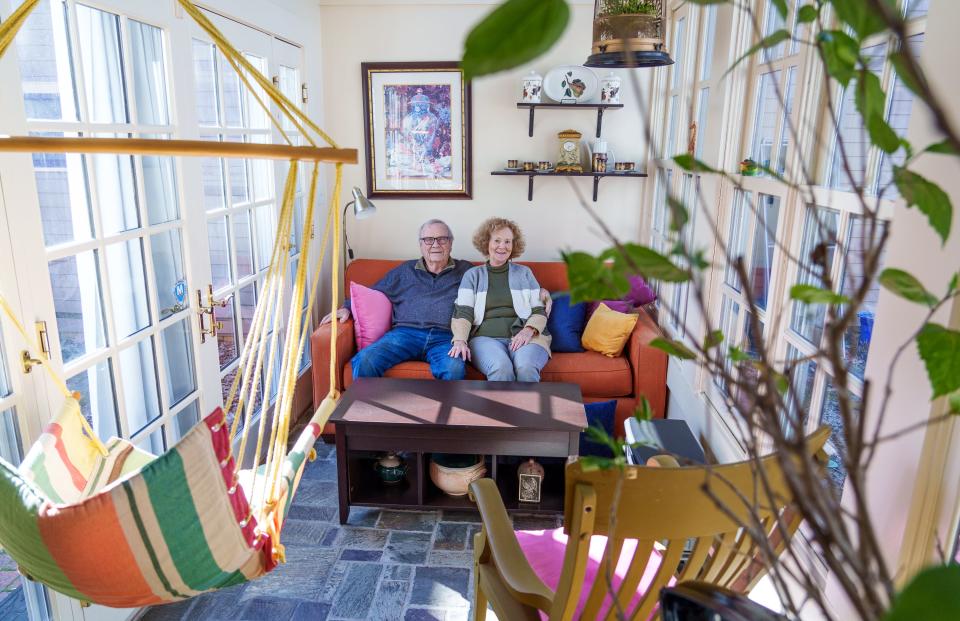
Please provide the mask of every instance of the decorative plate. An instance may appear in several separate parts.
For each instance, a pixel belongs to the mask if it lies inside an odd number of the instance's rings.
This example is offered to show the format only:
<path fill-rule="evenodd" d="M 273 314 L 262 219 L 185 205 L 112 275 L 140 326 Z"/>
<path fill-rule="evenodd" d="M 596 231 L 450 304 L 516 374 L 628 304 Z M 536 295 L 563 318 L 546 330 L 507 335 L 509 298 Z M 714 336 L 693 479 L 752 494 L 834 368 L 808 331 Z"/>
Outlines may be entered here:
<path fill-rule="evenodd" d="M 599 80 L 596 74 L 590 69 L 582 66 L 572 65 L 564 65 L 553 68 L 546 74 L 543 84 L 543 92 L 552 100 L 559 103 L 587 103 L 592 101 L 598 93 L 599 87 Z"/>

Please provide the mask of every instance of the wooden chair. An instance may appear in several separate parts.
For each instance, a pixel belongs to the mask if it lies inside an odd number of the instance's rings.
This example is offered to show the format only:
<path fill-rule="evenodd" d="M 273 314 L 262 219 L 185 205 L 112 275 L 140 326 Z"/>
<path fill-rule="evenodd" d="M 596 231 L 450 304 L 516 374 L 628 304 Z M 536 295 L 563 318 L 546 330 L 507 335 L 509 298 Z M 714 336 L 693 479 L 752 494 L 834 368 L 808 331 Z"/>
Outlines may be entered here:
<path fill-rule="evenodd" d="M 576 460 L 566 466 L 564 524 L 567 541 L 553 559 L 562 565 L 555 588 L 548 587 L 531 566 L 514 531 L 494 480 L 482 479 L 471 483 L 471 497 L 476 501 L 484 524 L 475 537 L 475 583 L 474 620 L 484 621 L 488 600 L 500 620 L 539 620 L 541 610 L 550 620 L 617 618 L 617 607 L 612 605 L 606 569 L 610 560 L 620 576 L 613 586 L 625 618 L 640 621 L 660 616 L 657 605 L 660 588 L 687 580 L 699 580 L 747 593 L 766 572 L 756 543 L 704 490 L 704 484 L 736 518 L 748 523 L 750 514 L 742 499 L 760 498 L 756 508 L 776 554 L 782 553 L 801 520 L 789 505 L 790 495 L 774 456 L 769 456 L 760 461 L 768 482 L 779 502 L 767 507 L 760 476 L 755 476 L 755 464 L 750 461 L 709 467 L 629 467 L 624 474 L 613 539 L 606 538 L 618 471 L 612 470 L 584 472 Z M 819 459 L 831 429 L 823 426 L 806 439 L 810 456 Z M 775 528 L 775 517 L 780 516 L 783 529 Z M 597 543 L 602 544 L 602 558 L 598 559 Z M 594 559 L 590 558 L 591 539 L 594 544 Z"/>

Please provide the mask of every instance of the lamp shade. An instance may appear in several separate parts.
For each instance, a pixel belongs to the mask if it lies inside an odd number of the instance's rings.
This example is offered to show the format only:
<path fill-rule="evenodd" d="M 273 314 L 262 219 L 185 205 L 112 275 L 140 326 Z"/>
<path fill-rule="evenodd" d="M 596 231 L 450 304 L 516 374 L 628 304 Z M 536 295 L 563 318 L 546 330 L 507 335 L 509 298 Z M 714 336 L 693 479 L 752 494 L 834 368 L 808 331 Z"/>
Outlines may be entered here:
<path fill-rule="evenodd" d="M 357 219 L 365 219 L 375 214 L 376 210 L 376 207 L 367 197 L 366 198 L 358 187 L 354 187 L 352 191 L 354 210 L 354 214 Z"/>

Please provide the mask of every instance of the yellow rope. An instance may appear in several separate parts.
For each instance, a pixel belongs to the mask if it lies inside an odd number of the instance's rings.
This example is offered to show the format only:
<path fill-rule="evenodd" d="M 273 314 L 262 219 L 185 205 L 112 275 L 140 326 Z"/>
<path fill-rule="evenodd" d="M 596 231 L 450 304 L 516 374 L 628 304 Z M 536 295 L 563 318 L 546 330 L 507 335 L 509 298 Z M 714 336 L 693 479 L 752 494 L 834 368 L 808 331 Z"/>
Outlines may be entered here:
<path fill-rule="evenodd" d="M 18 8 L 7 20 L 0 24 L 0 56 L 3 56 L 9 46 L 13 41 L 17 33 L 29 15 L 39 3 L 39 0 L 25 0 Z"/>

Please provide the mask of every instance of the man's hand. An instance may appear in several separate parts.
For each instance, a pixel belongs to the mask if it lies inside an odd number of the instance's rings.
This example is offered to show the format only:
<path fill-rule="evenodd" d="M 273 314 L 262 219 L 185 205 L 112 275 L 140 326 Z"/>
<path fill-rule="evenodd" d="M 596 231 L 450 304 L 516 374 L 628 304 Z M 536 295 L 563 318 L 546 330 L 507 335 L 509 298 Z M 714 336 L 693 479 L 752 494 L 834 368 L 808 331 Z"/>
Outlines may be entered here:
<path fill-rule="evenodd" d="M 510 351 L 516 351 L 525 345 L 528 344 L 535 334 L 534 328 L 529 327 L 525 327 L 512 338 L 510 344 Z"/>
<path fill-rule="evenodd" d="M 460 340 L 453 341 L 452 346 L 448 353 L 449 356 L 455 358 L 459 357 L 465 361 L 470 361 L 471 355 L 469 347 L 466 341 Z"/>
<path fill-rule="evenodd" d="M 348 320 L 351 316 L 350 310 L 346 308 L 341 308 L 336 311 L 336 316 L 339 323 L 342 323 Z M 331 312 L 321 319 L 320 325 L 324 325 L 331 322 L 333 314 Z"/>
<path fill-rule="evenodd" d="M 540 293 L 540 299 L 544 306 L 546 315 L 549 316 L 551 311 L 553 302 L 550 293 L 545 289 L 541 288 Z"/>

